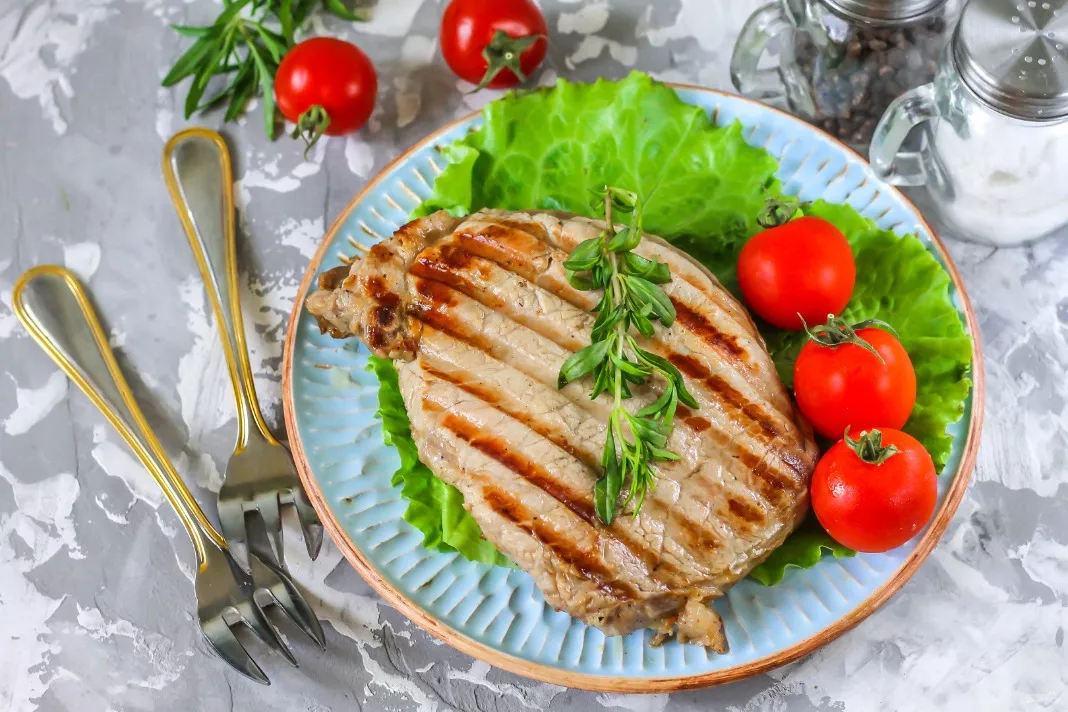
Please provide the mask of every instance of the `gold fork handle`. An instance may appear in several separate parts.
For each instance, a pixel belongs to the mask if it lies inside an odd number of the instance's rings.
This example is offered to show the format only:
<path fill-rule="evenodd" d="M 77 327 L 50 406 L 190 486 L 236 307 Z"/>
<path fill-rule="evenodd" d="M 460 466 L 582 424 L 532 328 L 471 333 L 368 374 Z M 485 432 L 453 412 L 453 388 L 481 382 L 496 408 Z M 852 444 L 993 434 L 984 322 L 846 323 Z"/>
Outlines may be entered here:
<path fill-rule="evenodd" d="M 218 327 L 238 407 L 238 450 L 247 445 L 249 436 L 257 433 L 270 444 L 278 444 L 263 419 L 256 394 L 241 312 L 237 265 L 234 213 L 235 207 L 230 154 L 223 138 L 217 132 L 202 128 L 191 128 L 178 133 L 169 140 L 163 153 L 163 171 L 169 191 L 200 271 Z"/>
<path fill-rule="evenodd" d="M 162 446 L 152 431 L 119 367 L 87 294 L 73 274 L 60 266 L 44 265 L 29 270 L 16 282 L 12 297 L 14 311 L 34 339 L 103 414 L 126 441 L 159 485 L 188 532 L 200 566 L 207 561 L 206 540 L 226 550 L 225 541 L 208 519 L 178 474 Z"/>

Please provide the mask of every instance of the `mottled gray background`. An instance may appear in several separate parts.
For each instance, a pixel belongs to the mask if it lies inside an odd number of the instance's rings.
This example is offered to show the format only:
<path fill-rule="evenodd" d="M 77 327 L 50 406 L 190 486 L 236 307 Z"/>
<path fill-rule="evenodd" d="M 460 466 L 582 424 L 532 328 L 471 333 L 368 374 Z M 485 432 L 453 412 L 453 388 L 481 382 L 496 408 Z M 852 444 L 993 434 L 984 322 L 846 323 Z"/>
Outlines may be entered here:
<path fill-rule="evenodd" d="M 1064 639 L 1068 590 L 1068 519 L 1065 515 L 1068 246 L 1059 241 L 1011 251 L 949 243 L 977 307 L 987 355 L 987 422 L 974 483 L 938 550 L 900 594 L 860 627 L 806 659 L 773 673 L 720 689 L 647 697 L 591 694 L 525 681 L 441 646 L 380 601 L 329 545 L 314 566 L 291 556 L 296 576 L 308 584 L 325 621 L 330 651 L 322 654 L 296 639 L 301 669 L 261 654 L 274 685 L 267 689 L 241 679 L 207 652 L 193 620 L 190 549 L 174 515 L 114 434 L 26 337 L 10 312 L 10 288 L 21 271 L 41 262 L 67 263 L 86 280 L 164 440 L 208 503 L 234 438 L 233 405 L 195 268 L 160 178 L 159 155 L 165 139 L 182 125 L 176 94 L 157 88 L 160 78 L 185 45 L 166 23 L 207 21 L 219 8 L 210 0 L 0 0 L 0 710 L 316 710 L 742 710 L 754 712 L 1068 709 Z M 354 39 L 375 59 L 381 78 L 377 109 L 370 126 L 354 137 L 327 141 L 305 162 L 297 145 L 266 142 L 258 118 L 226 129 L 238 162 L 246 314 L 261 394 L 279 428 L 279 343 L 299 278 L 325 228 L 369 177 L 402 149 L 493 95 L 466 96 L 438 56 L 435 35 L 441 5 L 433 0 L 384 0 L 367 26 L 317 28 Z M 549 61 L 537 79 L 619 77 L 635 66 L 667 79 L 729 89 L 726 65 L 735 33 L 756 4 L 742 0 L 543 2 L 553 35 Z"/>

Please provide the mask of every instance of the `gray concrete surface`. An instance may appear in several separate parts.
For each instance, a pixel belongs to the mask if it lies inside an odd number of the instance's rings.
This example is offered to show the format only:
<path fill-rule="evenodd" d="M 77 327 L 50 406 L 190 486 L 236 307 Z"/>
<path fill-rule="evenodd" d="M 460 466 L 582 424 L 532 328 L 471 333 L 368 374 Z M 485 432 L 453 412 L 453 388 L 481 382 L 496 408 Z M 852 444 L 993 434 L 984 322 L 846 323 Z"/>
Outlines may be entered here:
<path fill-rule="evenodd" d="M 314 566 L 293 557 L 295 574 L 309 585 L 325 621 L 330 651 L 322 654 L 296 639 L 301 669 L 268 658 L 271 689 L 244 681 L 208 653 L 194 623 L 190 546 L 149 479 L 83 397 L 75 392 L 23 333 L 10 312 L 10 288 L 21 271 L 41 262 L 66 263 L 88 283 L 155 425 L 206 503 L 211 501 L 234 436 L 233 406 L 194 266 L 160 179 L 159 156 L 164 140 L 182 125 L 177 94 L 158 88 L 160 78 L 185 44 L 166 23 L 204 21 L 218 10 L 210 0 L 0 0 L 0 709 L 88 712 L 111 710 L 507 710 L 725 710 L 754 712 L 1068 709 L 1064 639 L 1068 590 L 1068 521 L 1065 504 L 1068 295 L 1068 245 L 1055 241 L 1016 251 L 950 244 L 978 310 L 987 356 L 987 425 L 973 485 L 942 543 L 913 580 L 884 608 L 855 630 L 799 663 L 728 687 L 681 694 L 631 697 L 585 693 L 522 680 L 440 645 L 379 600 L 329 545 Z M 382 78 L 378 106 L 370 126 L 352 138 L 328 140 L 305 162 L 295 144 L 266 142 L 257 118 L 225 129 L 237 158 L 246 308 L 260 393 L 278 426 L 280 342 L 299 277 L 324 229 L 365 182 L 396 153 L 443 123 L 476 107 L 492 95 L 465 96 L 437 54 L 435 35 L 441 5 L 434 0 L 380 0 L 373 23 L 356 28 L 328 22 L 324 30 L 354 39 L 373 56 Z M 554 34 L 550 60 L 537 78 L 620 76 L 636 66 L 663 78 L 729 89 L 726 64 L 733 38 L 755 4 L 742 0 L 587 3 L 554 0 L 543 3 Z"/>

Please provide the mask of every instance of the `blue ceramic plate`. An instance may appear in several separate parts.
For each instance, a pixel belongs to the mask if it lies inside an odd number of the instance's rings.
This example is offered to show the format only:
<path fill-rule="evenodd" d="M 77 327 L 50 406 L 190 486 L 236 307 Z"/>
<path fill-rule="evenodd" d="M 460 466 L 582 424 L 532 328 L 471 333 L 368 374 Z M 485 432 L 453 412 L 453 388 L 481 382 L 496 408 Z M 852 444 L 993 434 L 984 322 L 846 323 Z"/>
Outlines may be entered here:
<path fill-rule="evenodd" d="M 421 535 L 401 518 L 406 504 L 389 479 L 398 465 L 397 453 L 383 445 L 380 424 L 375 418 L 377 380 L 364 370 L 368 353 L 354 341 L 344 343 L 320 334 L 315 322 L 300 306 L 318 275 L 355 253 L 354 241 L 365 246 L 393 233 L 429 192 L 443 165 L 434 147 L 450 143 L 481 123 L 478 115 L 467 117 L 429 136 L 386 168 L 357 196 L 334 225 L 307 271 L 289 327 L 284 367 L 284 405 L 289 438 L 306 489 L 335 543 L 376 590 L 415 622 L 457 648 L 504 669 L 560 685 L 619 692 L 671 691 L 737 680 L 788 662 L 825 644 L 871 613 L 908 579 L 940 538 L 963 494 L 974 463 L 982 410 L 983 375 L 976 323 L 959 278 L 944 249 L 915 208 L 898 191 L 880 182 L 860 156 L 799 120 L 755 102 L 699 88 L 676 87 L 683 100 L 705 108 L 720 125 L 739 119 L 749 143 L 765 148 L 778 159 L 785 192 L 807 199 L 848 203 L 886 229 L 919 235 L 953 278 L 953 296 L 975 344 L 973 386 L 962 421 L 952 427 L 953 452 L 939 485 L 939 510 L 925 533 L 893 552 L 838 560 L 828 557 L 810 570 L 791 569 L 782 583 L 770 588 L 745 579 L 714 604 L 725 622 L 731 652 L 723 655 L 673 641 L 653 648 L 649 630 L 613 639 L 548 606 L 526 572 L 472 563 L 457 555 L 432 552 L 421 546 Z"/>

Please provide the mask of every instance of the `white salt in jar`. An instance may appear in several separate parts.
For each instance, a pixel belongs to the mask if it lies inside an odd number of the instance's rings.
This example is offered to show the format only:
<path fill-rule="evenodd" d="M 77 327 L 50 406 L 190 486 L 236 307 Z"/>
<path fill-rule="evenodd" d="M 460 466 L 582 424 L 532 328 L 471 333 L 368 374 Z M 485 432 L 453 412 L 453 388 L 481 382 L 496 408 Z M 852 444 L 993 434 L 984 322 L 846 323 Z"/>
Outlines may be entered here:
<path fill-rule="evenodd" d="M 909 186 L 925 185 L 933 223 L 958 237 L 1000 246 L 1027 243 L 1068 228 L 1068 0 L 973 0 L 966 7 L 933 83 L 905 93 L 889 107 L 876 128 L 869 154 L 874 170 L 890 183 Z M 901 142 L 913 127 L 922 126 L 922 147 L 917 153 L 900 153 Z"/>

